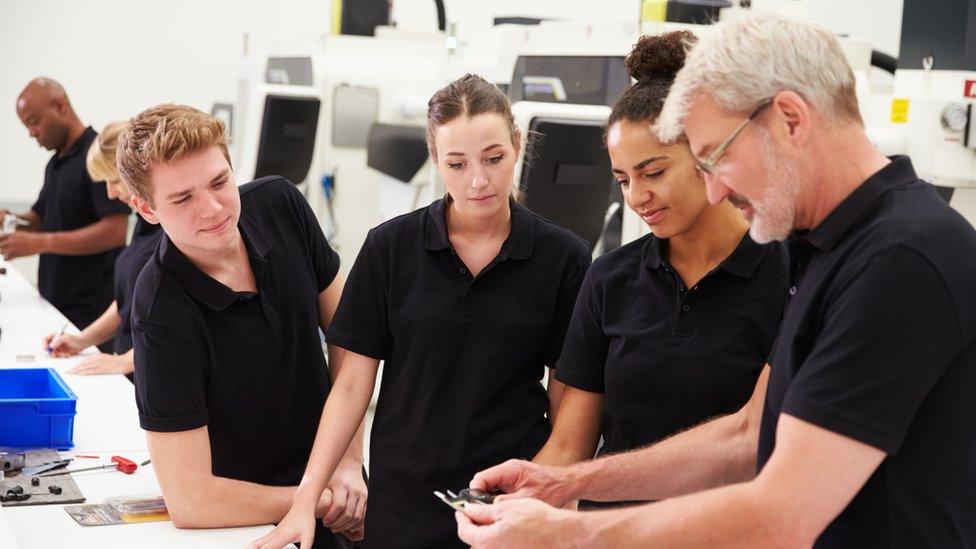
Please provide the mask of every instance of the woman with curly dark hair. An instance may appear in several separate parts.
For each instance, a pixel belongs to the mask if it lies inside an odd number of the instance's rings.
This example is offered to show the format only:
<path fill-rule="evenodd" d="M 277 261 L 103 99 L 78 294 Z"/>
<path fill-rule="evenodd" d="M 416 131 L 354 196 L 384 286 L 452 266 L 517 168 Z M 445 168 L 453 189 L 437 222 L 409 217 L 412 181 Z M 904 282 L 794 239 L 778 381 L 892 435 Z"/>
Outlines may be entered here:
<path fill-rule="evenodd" d="M 602 436 L 601 454 L 621 452 L 650 444 L 709 419 L 738 409 L 748 400 L 774 340 L 787 294 L 788 257 L 781 243 L 759 245 L 748 236 L 749 223 L 731 203 L 709 204 L 704 181 L 686 140 L 661 144 L 650 131 L 695 35 L 685 31 L 641 38 L 627 59 L 628 72 L 636 81 L 613 106 L 605 137 L 614 175 L 629 207 L 641 217 L 652 233 L 596 259 L 585 277 L 555 374 L 566 386 L 551 437 L 535 459 L 539 463 L 565 465 L 593 457 Z"/>

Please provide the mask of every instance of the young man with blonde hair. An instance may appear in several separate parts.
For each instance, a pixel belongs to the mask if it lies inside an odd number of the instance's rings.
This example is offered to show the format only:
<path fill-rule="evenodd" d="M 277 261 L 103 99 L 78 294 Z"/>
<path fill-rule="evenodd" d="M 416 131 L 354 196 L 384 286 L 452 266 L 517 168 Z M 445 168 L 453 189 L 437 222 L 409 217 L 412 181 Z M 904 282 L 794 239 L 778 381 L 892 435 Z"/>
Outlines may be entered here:
<path fill-rule="evenodd" d="M 714 203 L 728 199 L 752 220 L 751 235 L 759 242 L 785 238 L 792 233 L 790 297 L 775 346 L 751 400 L 738 412 L 706 423 L 647 448 L 562 469 L 512 461 L 477 474 L 471 486 L 510 493 L 492 506 L 470 506 L 457 515 L 460 537 L 475 547 L 628 547 L 632 546 L 853 547 L 967 547 L 976 544 L 976 303 L 976 231 L 916 175 L 907 157 L 884 158 L 867 139 L 857 108 L 853 75 L 835 37 L 820 27 L 774 15 L 758 14 L 719 24 L 693 48 L 672 89 L 655 129 L 663 140 L 686 136 Z M 573 500 L 665 500 L 632 509 L 577 514 L 519 496 L 531 496 L 557 506 Z"/>
<path fill-rule="evenodd" d="M 309 455 L 324 402 L 339 362 L 330 346 L 330 372 L 322 352 L 319 328 L 326 329 L 335 311 L 342 288 L 337 255 L 330 248 L 311 209 L 293 184 L 279 177 L 268 177 L 237 187 L 230 164 L 223 126 L 216 118 L 184 105 L 159 105 L 135 116 L 118 140 L 118 164 L 121 177 L 133 194 L 132 203 L 144 220 L 162 225 L 164 235 L 136 282 L 131 313 L 137 404 L 156 472 L 174 524 L 182 529 L 270 524 L 286 515 Z M 319 502 L 318 514 L 332 531 L 353 538 L 361 537 L 366 490 L 362 474 L 361 431 Z M 342 547 L 348 540 L 322 531 L 315 547 Z"/>

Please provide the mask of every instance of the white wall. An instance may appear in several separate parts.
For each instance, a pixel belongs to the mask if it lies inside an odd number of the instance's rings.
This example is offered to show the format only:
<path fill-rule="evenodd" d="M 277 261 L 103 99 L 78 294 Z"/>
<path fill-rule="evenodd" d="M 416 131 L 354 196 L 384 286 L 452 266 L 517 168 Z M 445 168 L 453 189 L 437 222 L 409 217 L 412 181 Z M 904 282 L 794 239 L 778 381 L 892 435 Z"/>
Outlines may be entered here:
<path fill-rule="evenodd" d="M 111 120 L 130 117 L 142 109 L 161 102 L 181 102 L 209 111 L 213 101 L 232 102 L 236 99 L 236 80 L 244 33 L 258 31 L 262 36 L 321 35 L 330 29 L 330 0 L 287 0 L 261 1 L 223 0 L 147 2 L 140 0 L 1 0 L 0 7 L 0 164 L 4 173 L 0 180 L 0 203 L 31 203 L 41 188 L 44 166 L 50 155 L 30 139 L 15 113 L 15 99 L 28 80 L 44 74 L 63 83 L 75 108 L 83 122 L 99 128 Z"/>
<path fill-rule="evenodd" d="M 899 53 L 903 4 L 903 0 L 812 0 L 810 12 L 812 17 L 834 32 L 849 35 L 853 38 L 864 38 L 871 42 L 874 48 L 897 57 Z"/>
<path fill-rule="evenodd" d="M 0 180 L 0 204 L 33 202 L 41 186 L 44 165 L 50 155 L 31 140 L 14 113 L 16 95 L 31 78 L 44 74 L 62 82 L 83 121 L 98 128 L 110 120 L 128 117 L 153 104 L 169 101 L 186 103 L 208 111 L 213 101 L 232 102 L 236 99 L 236 77 L 246 31 L 262 40 L 293 36 L 319 36 L 329 30 L 331 0 L 172 0 L 163 3 L 138 0 L 0 0 L 0 164 L 5 172 Z M 578 2 L 562 0 L 494 0 L 488 3 L 469 0 L 445 0 L 448 21 L 456 23 L 461 40 L 476 40 L 488 29 L 494 16 L 515 15 L 594 21 L 632 21 L 638 19 L 640 0 L 605 0 L 598 2 Z M 811 15 L 836 31 L 866 37 L 896 56 L 903 0 L 809 0 Z M 431 29 L 437 24 L 433 0 L 394 0 L 393 15 L 401 27 Z"/>
<path fill-rule="evenodd" d="M 448 21 L 458 22 L 458 32 L 462 37 L 490 26 L 492 17 L 518 15 L 545 18 L 612 21 L 633 21 L 639 18 L 641 0 L 568 1 L 564 0 L 495 0 L 488 2 L 465 0 L 445 0 Z M 879 49 L 894 56 L 898 56 L 903 0 L 753 0 L 753 6 L 767 5 L 788 11 L 803 11 L 835 32 L 868 39 Z M 436 14 L 433 0 L 394 0 L 393 15 L 400 25 L 430 29 L 436 27 Z"/>
<path fill-rule="evenodd" d="M 444 0 L 447 21 L 457 23 L 458 34 L 464 37 L 489 28 L 494 17 L 515 16 L 592 21 L 635 21 L 639 19 L 641 0 L 604 0 L 600 2 L 556 0 L 494 0 L 486 2 L 467 0 Z M 394 0 L 392 15 L 398 26 L 427 29 L 436 28 L 436 13 L 433 0 Z"/>

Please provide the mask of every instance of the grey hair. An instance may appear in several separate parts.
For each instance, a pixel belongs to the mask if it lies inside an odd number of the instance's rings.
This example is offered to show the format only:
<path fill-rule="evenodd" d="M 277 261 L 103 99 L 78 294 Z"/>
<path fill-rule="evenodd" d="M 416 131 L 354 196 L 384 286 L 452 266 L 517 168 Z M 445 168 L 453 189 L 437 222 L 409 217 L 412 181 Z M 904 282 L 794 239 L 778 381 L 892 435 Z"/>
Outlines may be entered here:
<path fill-rule="evenodd" d="M 744 15 L 715 25 L 711 32 L 704 35 L 689 53 L 683 68 L 678 74 L 653 130 L 662 142 L 671 142 L 682 134 L 681 122 L 693 97 L 700 92 L 710 94 L 718 106 L 731 112 L 749 112 L 761 101 L 785 90 L 797 92 L 828 120 L 861 122 L 855 90 L 855 77 L 836 37 L 828 30 L 818 25 L 786 16 L 767 12 Z"/>

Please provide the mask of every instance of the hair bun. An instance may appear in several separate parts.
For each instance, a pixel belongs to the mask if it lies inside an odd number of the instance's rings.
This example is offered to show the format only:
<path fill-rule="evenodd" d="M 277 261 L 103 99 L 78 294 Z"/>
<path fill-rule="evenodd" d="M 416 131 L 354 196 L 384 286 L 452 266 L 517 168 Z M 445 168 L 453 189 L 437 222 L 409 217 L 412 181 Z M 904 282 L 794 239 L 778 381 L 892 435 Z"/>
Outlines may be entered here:
<path fill-rule="evenodd" d="M 686 54 L 686 48 L 698 41 L 697 37 L 689 31 L 673 31 L 666 34 L 641 37 L 626 59 L 626 66 L 629 75 L 639 83 L 660 79 L 673 80 L 685 62 Z"/>

